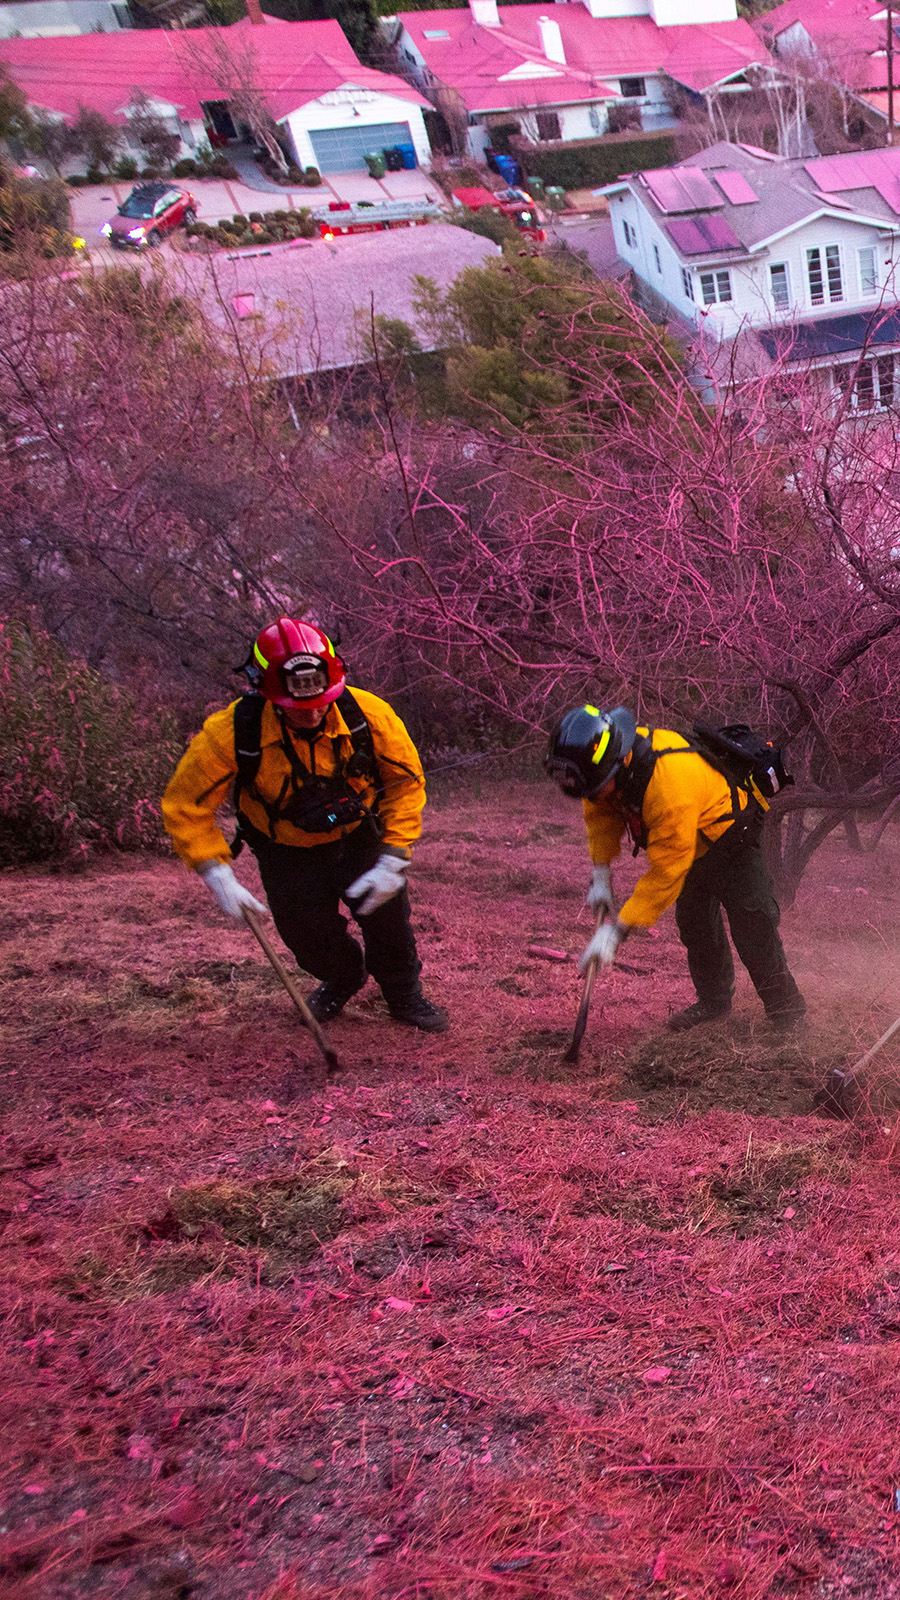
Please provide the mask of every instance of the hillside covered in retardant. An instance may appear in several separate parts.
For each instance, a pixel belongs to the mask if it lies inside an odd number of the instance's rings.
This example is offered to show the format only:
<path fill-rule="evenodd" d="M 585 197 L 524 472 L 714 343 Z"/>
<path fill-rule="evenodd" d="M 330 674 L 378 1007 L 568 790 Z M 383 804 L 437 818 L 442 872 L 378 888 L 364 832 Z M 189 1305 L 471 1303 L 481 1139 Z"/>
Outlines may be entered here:
<path fill-rule="evenodd" d="M 2 1587 L 10 1596 L 150 1595 L 319 1600 L 670 1596 L 887 1596 L 897 1591 L 896 1341 L 900 1332 L 900 1254 L 896 1234 L 897 1121 L 889 1050 L 864 1119 L 840 1124 L 809 1112 L 824 1070 L 859 1053 L 885 1026 L 898 930 L 896 846 L 862 859 L 835 840 L 817 856 L 784 930 L 812 1013 L 806 1034 L 775 1041 L 744 978 L 732 1023 L 679 1040 L 663 1024 L 690 991 L 672 922 L 627 950 L 634 969 L 599 981 L 579 1067 L 560 1065 L 580 990 L 574 967 L 529 953 L 529 945 L 573 953 L 584 943 L 584 846 L 579 815 L 547 786 L 502 784 L 481 795 L 439 790 L 419 854 L 417 905 L 426 984 L 452 1009 L 453 1032 L 433 1039 L 390 1024 L 371 984 L 329 1030 L 346 1069 L 321 1087 L 312 1046 L 248 934 L 231 930 L 179 867 L 128 861 L 82 874 L 62 905 L 57 878 L 7 872 L 1 921 L 5 1030 L 3 1173 L 5 1236 Z"/>

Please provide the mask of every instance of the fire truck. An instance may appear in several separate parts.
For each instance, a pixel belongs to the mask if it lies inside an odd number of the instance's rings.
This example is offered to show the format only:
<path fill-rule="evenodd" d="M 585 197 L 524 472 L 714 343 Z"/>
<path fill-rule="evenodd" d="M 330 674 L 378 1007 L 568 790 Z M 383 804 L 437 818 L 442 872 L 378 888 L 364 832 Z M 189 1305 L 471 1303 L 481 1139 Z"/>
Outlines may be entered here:
<path fill-rule="evenodd" d="M 508 218 L 524 236 L 540 243 L 546 242 L 547 234 L 541 213 L 530 194 L 519 188 L 507 188 L 492 192 L 481 186 L 452 190 L 452 200 L 459 206 L 476 212 L 486 208 Z"/>
<path fill-rule="evenodd" d="M 338 236 L 361 233 L 372 233 L 391 229 L 424 225 L 431 219 L 440 219 L 444 214 L 434 202 L 426 200 L 377 202 L 331 202 L 327 207 L 314 210 L 313 216 L 322 238 L 330 240 Z"/>

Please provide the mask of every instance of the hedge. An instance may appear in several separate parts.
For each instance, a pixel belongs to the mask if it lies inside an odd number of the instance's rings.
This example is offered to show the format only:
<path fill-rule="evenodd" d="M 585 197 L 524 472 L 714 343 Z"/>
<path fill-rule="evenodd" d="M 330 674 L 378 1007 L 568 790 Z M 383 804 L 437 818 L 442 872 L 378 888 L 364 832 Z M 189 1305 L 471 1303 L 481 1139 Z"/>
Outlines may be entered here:
<path fill-rule="evenodd" d="M 670 165 L 678 159 L 674 137 L 670 134 L 660 134 L 624 140 L 600 139 L 542 146 L 529 145 L 517 140 L 513 144 L 516 156 L 523 168 L 523 176 L 537 175 L 548 185 L 556 185 L 564 189 L 597 188 L 614 181 L 625 173 Z"/>

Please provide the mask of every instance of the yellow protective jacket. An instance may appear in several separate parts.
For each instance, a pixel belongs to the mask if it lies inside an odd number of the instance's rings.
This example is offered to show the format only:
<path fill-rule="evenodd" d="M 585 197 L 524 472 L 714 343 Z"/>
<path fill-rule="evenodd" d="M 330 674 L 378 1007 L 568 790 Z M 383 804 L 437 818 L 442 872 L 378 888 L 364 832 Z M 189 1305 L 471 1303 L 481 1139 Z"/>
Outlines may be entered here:
<path fill-rule="evenodd" d="M 234 703 L 208 717 L 182 758 L 161 800 L 164 822 L 179 856 L 191 869 L 209 860 L 232 861 L 229 847 L 215 814 L 227 797 L 238 770 L 235 754 Z M 405 726 L 388 704 L 370 693 L 353 688 L 353 695 L 370 728 L 383 795 L 377 806 L 383 828 L 382 847 L 409 857 L 411 846 L 420 834 L 426 787 L 420 759 Z M 282 725 L 271 702 L 264 703 L 261 736 L 262 757 L 254 785 L 266 799 L 275 804 L 292 769 L 282 742 L 288 737 L 302 765 L 311 771 L 310 741 Z M 332 776 L 336 768 L 333 740 L 340 739 L 339 762 L 349 761 L 354 752 L 349 730 L 336 704 L 330 704 L 313 746 L 316 776 Z M 336 841 L 339 833 L 310 834 L 281 819 L 275 824 L 275 840 L 282 844 L 307 847 Z M 264 806 L 244 789 L 239 798 L 239 813 L 260 832 L 270 837 L 270 826 Z M 346 779 L 370 807 L 376 802 L 375 786 L 369 777 Z M 352 833 L 359 822 L 344 830 Z"/>
<path fill-rule="evenodd" d="M 690 752 L 688 741 L 673 731 L 658 729 L 652 732 L 653 749 L 685 749 L 690 753 L 661 756 L 656 762 L 645 793 L 640 813 L 647 832 L 648 868 L 619 912 L 620 921 L 630 927 L 650 927 L 678 897 L 691 864 L 732 825 L 732 798 L 727 780 L 696 753 Z M 618 856 L 626 826 L 626 812 L 615 794 L 583 803 L 591 858 L 594 864 L 608 865 Z M 738 791 L 741 808 L 747 804 L 747 793 Z M 638 728 L 638 734 L 647 736 L 648 728 Z"/>

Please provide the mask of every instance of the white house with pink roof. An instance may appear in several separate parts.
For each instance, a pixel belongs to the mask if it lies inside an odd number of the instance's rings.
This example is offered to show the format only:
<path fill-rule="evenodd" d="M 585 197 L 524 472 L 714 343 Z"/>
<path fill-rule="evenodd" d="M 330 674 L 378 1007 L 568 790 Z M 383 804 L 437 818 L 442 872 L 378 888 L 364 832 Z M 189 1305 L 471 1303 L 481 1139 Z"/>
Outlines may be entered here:
<path fill-rule="evenodd" d="M 429 102 L 403 78 L 362 66 L 337 21 L 288 22 L 261 17 L 262 27 L 245 22 L 215 32 L 245 65 L 282 132 L 285 147 L 300 167 L 315 166 L 326 172 L 363 168 L 365 151 L 412 143 L 419 164 L 429 163 L 431 151 L 422 113 Z M 127 129 L 133 90 L 146 93 L 154 109 L 182 139 L 182 151 L 189 156 L 212 126 L 227 95 L 211 73 L 203 49 L 204 30 L 151 29 L 61 37 L 0 40 L 0 59 L 33 107 L 69 123 L 83 104 Z"/>
<path fill-rule="evenodd" d="M 712 92 L 743 92 L 749 71 L 772 71 L 769 54 L 747 23 L 736 16 L 735 0 L 576 0 L 566 3 L 498 6 L 495 0 L 471 0 L 467 9 L 398 12 L 397 52 L 403 67 L 436 104 L 454 104 L 469 124 L 468 149 L 477 159 L 484 151 L 491 123 L 518 121 L 522 134 L 532 142 L 588 138 L 609 131 L 609 106 L 625 103 L 638 109 L 645 130 L 670 126 L 674 84 L 700 99 Z"/>
<path fill-rule="evenodd" d="M 784 359 L 826 369 L 830 380 L 852 383 L 859 409 L 893 406 L 900 385 L 900 149 L 885 149 L 809 159 L 778 157 L 752 147 L 721 142 L 672 167 L 631 174 L 606 187 L 618 252 L 631 267 L 649 304 L 666 302 L 679 317 L 722 346 L 740 338 L 768 360 Z"/>

